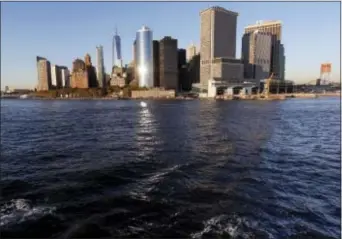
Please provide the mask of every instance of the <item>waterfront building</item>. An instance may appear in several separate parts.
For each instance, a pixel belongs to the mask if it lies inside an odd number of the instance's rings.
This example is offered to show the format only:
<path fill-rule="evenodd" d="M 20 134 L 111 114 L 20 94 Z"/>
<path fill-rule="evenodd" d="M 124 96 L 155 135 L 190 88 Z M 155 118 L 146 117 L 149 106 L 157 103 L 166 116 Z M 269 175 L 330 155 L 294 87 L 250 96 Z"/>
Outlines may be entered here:
<path fill-rule="evenodd" d="M 181 48 L 179 49 L 178 50 L 178 68 L 180 68 L 187 63 L 186 56 L 186 50 Z"/>
<path fill-rule="evenodd" d="M 197 54 L 196 49 L 196 47 L 193 43 L 187 48 L 186 53 L 186 61 L 188 62 Z"/>
<path fill-rule="evenodd" d="M 159 50 L 160 46 L 159 41 L 155 40 L 153 40 L 153 60 L 154 78 L 154 87 L 160 87 L 160 61 L 159 56 L 160 52 Z"/>
<path fill-rule="evenodd" d="M 77 59 L 73 62 L 73 66 L 71 78 L 71 88 L 89 88 L 89 83 L 88 72 L 86 68 L 86 64 L 83 60 L 79 59 Z"/>
<path fill-rule="evenodd" d="M 103 51 L 103 47 L 101 46 L 97 46 L 96 49 L 97 55 L 96 53 L 97 59 L 97 71 L 96 69 L 97 75 L 97 83 L 98 87 L 103 88 L 107 87 L 106 86 L 105 75 L 104 62 Z"/>
<path fill-rule="evenodd" d="M 57 65 L 52 65 L 51 68 L 51 85 L 53 89 L 58 89 L 62 88 L 62 81 L 61 68 Z"/>
<path fill-rule="evenodd" d="M 37 64 L 38 80 L 37 91 L 45 91 L 50 90 L 52 86 L 51 81 L 51 65 L 49 61 L 45 58 L 37 56 L 36 59 Z"/>
<path fill-rule="evenodd" d="M 61 71 L 61 87 L 64 88 L 69 88 L 70 86 L 70 73 L 69 69 L 65 66 L 61 66 L 59 67 Z"/>
<path fill-rule="evenodd" d="M 154 82 L 153 55 L 153 36 L 152 32 L 148 27 L 144 26 L 137 32 L 136 37 L 136 52 L 137 66 L 139 86 L 142 87 L 146 87 L 150 88 L 153 87 Z"/>
<path fill-rule="evenodd" d="M 134 65 L 133 80 L 138 81 L 138 77 L 137 64 L 137 47 L 136 40 L 134 40 L 133 47 L 133 59 Z"/>
<path fill-rule="evenodd" d="M 97 88 L 98 86 L 98 84 L 96 74 L 96 70 L 94 66 L 92 65 L 91 56 L 88 54 L 86 54 L 84 62 L 85 63 L 85 67 L 87 72 L 88 82 L 88 87 L 91 88 Z"/>
<path fill-rule="evenodd" d="M 249 79 L 253 79 L 257 81 L 268 78 L 271 68 L 271 61 L 272 39 L 272 35 L 267 32 L 261 32 L 257 30 L 256 31 L 244 34 L 242 40 L 242 51 L 241 55 L 244 66 L 244 78 Z"/>
<path fill-rule="evenodd" d="M 282 71 L 284 67 L 282 62 L 284 57 L 282 55 L 281 43 L 282 31 L 282 25 L 281 21 L 277 20 L 275 21 L 257 21 L 257 23 L 252 25 L 246 26 L 244 32 L 247 33 L 251 33 L 257 30 L 260 32 L 266 32 L 271 34 L 272 36 L 272 42 L 271 63 L 271 67 L 270 72 L 269 74 L 273 73 L 275 78 L 282 78 L 284 74 Z"/>
<path fill-rule="evenodd" d="M 220 80 L 235 84 L 243 80 L 243 67 L 241 61 L 236 58 L 236 49 L 237 21 L 238 13 L 219 7 L 212 7 L 205 10 L 201 11 L 200 16 L 201 16 L 200 51 L 201 60 L 200 67 L 200 84 L 203 89 L 207 89 L 209 79 L 220 78 L 216 80 Z"/>
<path fill-rule="evenodd" d="M 178 47 L 178 43 L 177 39 L 174 39 L 168 36 L 160 40 L 159 54 L 160 74 L 160 87 L 167 89 L 179 90 L 178 89 Z"/>
<path fill-rule="evenodd" d="M 279 55 L 280 59 L 280 72 L 279 79 L 281 80 L 285 80 L 285 67 L 286 61 L 285 52 L 284 45 L 282 44 L 280 44 L 280 51 Z"/>

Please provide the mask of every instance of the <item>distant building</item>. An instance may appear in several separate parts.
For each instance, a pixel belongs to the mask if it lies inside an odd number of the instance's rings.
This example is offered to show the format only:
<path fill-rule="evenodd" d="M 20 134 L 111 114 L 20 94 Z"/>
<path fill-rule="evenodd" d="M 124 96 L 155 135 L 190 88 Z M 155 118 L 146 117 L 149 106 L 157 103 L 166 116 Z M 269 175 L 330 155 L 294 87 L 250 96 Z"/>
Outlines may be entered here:
<path fill-rule="evenodd" d="M 271 66 L 270 73 L 274 73 L 274 77 L 277 78 L 282 78 L 283 73 L 281 72 L 283 67 L 281 62 L 283 57 L 281 56 L 282 54 L 281 43 L 282 29 L 282 25 L 281 21 L 259 21 L 255 24 L 245 27 L 245 33 L 251 33 L 256 31 L 257 30 L 260 32 L 266 32 L 271 34 L 272 36 L 272 43 L 271 62 Z"/>
<path fill-rule="evenodd" d="M 242 51 L 241 55 L 242 57 L 242 61 L 244 65 L 244 78 L 249 79 L 253 79 L 259 81 L 259 80 L 268 78 L 270 76 L 271 64 L 272 35 L 270 33 L 257 31 L 244 34 L 242 40 Z"/>
<path fill-rule="evenodd" d="M 138 79 L 137 63 L 137 45 L 136 40 L 134 40 L 133 47 L 133 56 L 134 68 L 133 79 L 137 81 Z"/>
<path fill-rule="evenodd" d="M 196 50 L 196 46 L 193 44 L 192 44 L 187 48 L 186 53 L 186 59 L 188 63 L 197 53 Z"/>
<path fill-rule="evenodd" d="M 97 75 L 97 83 L 98 87 L 103 88 L 107 87 L 106 86 L 105 77 L 104 60 L 103 53 L 103 47 L 101 46 L 99 46 L 95 48 L 97 53 L 96 55 L 97 59 L 97 71 L 96 69 Z"/>
<path fill-rule="evenodd" d="M 122 57 L 121 50 L 121 37 L 118 35 L 117 28 L 116 31 L 113 37 L 113 50 L 112 48 L 113 54 L 112 58 L 113 64 L 113 66 L 123 67 Z"/>
<path fill-rule="evenodd" d="M 116 86 L 123 87 L 127 84 L 127 74 L 126 69 L 121 67 L 117 67 L 115 66 L 113 70 L 112 76 L 110 81 L 110 85 L 112 86 Z"/>
<path fill-rule="evenodd" d="M 80 59 L 76 59 L 73 63 L 73 66 L 71 80 L 71 88 L 89 88 L 89 83 L 88 72 L 86 68 L 86 65 L 84 61 Z"/>
<path fill-rule="evenodd" d="M 200 83 L 200 54 L 197 54 L 189 61 L 188 66 L 188 77 L 190 80 L 191 84 L 195 84 Z"/>
<path fill-rule="evenodd" d="M 280 49 L 279 54 L 280 60 L 279 64 L 280 66 L 279 71 L 280 71 L 279 75 L 279 79 L 281 80 L 285 80 L 285 73 L 286 69 L 285 64 L 286 66 L 286 61 L 284 45 L 282 44 L 280 44 L 280 48 L 278 49 Z"/>
<path fill-rule="evenodd" d="M 70 73 L 69 69 L 65 66 L 60 66 L 61 72 L 62 88 L 70 88 Z"/>
<path fill-rule="evenodd" d="M 153 60 L 154 78 L 154 82 L 153 86 L 156 87 L 160 87 L 160 61 L 159 56 L 160 52 L 159 50 L 160 46 L 159 41 L 155 40 L 153 42 Z"/>
<path fill-rule="evenodd" d="M 92 66 L 91 56 L 88 54 L 86 54 L 84 62 L 85 64 L 86 69 L 88 76 L 88 87 L 91 88 L 96 88 L 98 87 L 98 83 L 96 75 L 96 70 L 94 66 Z"/>
<path fill-rule="evenodd" d="M 63 88 L 62 87 L 62 79 L 61 68 L 57 65 L 52 65 L 51 68 L 51 80 L 52 88 L 57 89 Z"/>
<path fill-rule="evenodd" d="M 178 50 L 178 68 L 180 68 L 187 63 L 186 58 L 186 50 L 181 48 L 179 49 Z"/>
<path fill-rule="evenodd" d="M 243 74 L 243 66 L 236 58 L 236 47 L 237 21 L 238 13 L 227 10 L 221 7 L 212 7 L 205 10 L 201 11 L 200 16 L 201 16 L 200 53 L 201 58 L 200 75 L 200 82 L 203 88 L 208 88 L 208 80 L 220 75 L 222 78 L 217 80 L 222 80 L 234 83 L 243 79 L 236 79 L 237 76 Z M 241 68 L 241 74 L 237 72 Z"/>
<path fill-rule="evenodd" d="M 51 89 L 52 88 L 51 79 L 51 65 L 49 61 L 45 58 L 37 56 L 36 58 L 38 75 L 38 80 L 37 91 L 46 91 Z"/>
<path fill-rule="evenodd" d="M 137 59 L 137 66 L 139 85 L 141 87 L 153 87 L 154 82 L 153 55 L 153 36 L 152 32 L 148 27 L 144 26 L 137 32 L 136 39 L 136 44 L 137 49 L 136 53 Z"/>
<path fill-rule="evenodd" d="M 160 87 L 167 89 L 179 90 L 178 89 L 178 46 L 177 39 L 174 39 L 170 37 L 164 37 L 164 38 L 160 40 L 159 54 L 160 74 Z"/>

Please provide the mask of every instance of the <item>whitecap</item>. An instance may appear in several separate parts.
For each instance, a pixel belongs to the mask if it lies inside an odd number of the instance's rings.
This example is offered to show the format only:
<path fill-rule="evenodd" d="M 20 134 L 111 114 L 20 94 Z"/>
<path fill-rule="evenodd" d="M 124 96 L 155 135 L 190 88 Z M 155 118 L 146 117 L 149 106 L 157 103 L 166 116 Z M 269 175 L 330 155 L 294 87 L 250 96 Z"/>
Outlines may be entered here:
<path fill-rule="evenodd" d="M 55 207 L 41 206 L 32 206 L 32 202 L 30 200 L 24 199 L 12 199 L 12 200 L 4 204 L 0 207 L 0 225 L 1 227 L 15 224 L 19 224 L 26 221 L 31 220 L 35 220 L 44 216 L 45 215 L 51 214 L 55 211 Z"/>

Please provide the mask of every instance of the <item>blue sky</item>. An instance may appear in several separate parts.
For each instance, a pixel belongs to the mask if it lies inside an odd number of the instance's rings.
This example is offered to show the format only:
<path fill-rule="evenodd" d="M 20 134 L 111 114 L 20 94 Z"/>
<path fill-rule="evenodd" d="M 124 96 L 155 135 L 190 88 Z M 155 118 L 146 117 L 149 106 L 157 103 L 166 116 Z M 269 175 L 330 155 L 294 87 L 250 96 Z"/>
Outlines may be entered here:
<path fill-rule="evenodd" d="M 285 46 L 286 62 L 286 79 L 293 80 L 297 82 L 307 82 L 319 77 L 320 64 L 327 61 L 332 63 L 332 79 L 340 82 L 340 2 L 334 2 L 198 2 L 52 2 L 2 2 L 1 10 L 1 89 L 6 85 L 13 87 L 34 87 L 37 81 L 37 77 L 35 57 L 39 55 L 48 58 L 52 64 L 64 65 L 71 67 L 73 60 L 77 57 L 83 58 L 86 53 L 90 54 L 95 65 L 96 45 L 103 45 L 106 70 L 110 69 L 111 59 L 111 39 L 117 25 L 122 39 L 122 53 L 126 64 L 132 60 L 132 45 L 137 30 L 144 24 L 150 27 L 153 31 L 154 40 L 158 40 L 167 35 L 177 38 L 179 48 L 186 48 L 192 41 L 199 45 L 200 23 L 199 12 L 208 7 L 216 5 L 238 12 L 237 49 L 237 57 L 241 56 L 241 39 L 245 25 L 254 23 L 258 20 L 281 20 L 283 24 L 282 42 Z"/>

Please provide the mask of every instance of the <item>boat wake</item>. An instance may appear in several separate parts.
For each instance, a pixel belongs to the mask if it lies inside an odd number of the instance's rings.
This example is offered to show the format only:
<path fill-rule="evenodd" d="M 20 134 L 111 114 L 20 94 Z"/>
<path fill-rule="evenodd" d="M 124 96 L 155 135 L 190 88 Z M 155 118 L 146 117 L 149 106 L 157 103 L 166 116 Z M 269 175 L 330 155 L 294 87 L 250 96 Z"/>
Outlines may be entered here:
<path fill-rule="evenodd" d="M 26 221 L 31 220 L 35 220 L 40 218 L 48 214 L 52 214 L 55 210 L 55 208 L 53 207 L 39 206 L 32 206 L 32 204 L 30 200 L 22 199 L 12 199 L 12 200 L 0 206 L 0 225 L 1 227 L 8 226 L 15 224 L 19 224 Z"/>

